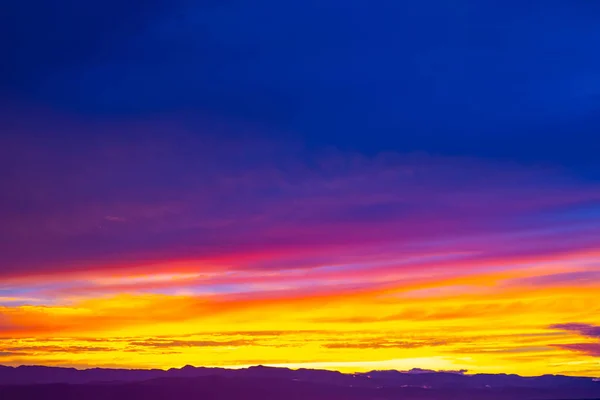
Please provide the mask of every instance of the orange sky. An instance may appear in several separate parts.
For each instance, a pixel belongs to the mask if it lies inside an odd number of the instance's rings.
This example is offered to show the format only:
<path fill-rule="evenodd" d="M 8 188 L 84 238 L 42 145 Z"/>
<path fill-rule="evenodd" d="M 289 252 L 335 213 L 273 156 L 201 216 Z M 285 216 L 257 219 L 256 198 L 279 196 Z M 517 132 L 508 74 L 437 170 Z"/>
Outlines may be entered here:
<path fill-rule="evenodd" d="M 185 364 L 235 367 L 258 364 L 329 368 L 351 371 L 387 368 L 467 369 L 472 372 L 512 372 L 527 375 L 549 373 L 599 375 L 598 338 L 565 324 L 576 321 L 580 324 L 600 325 L 599 283 L 588 278 L 593 271 L 587 266 L 598 262 L 600 254 L 591 252 L 563 254 L 552 261 L 531 259 L 517 268 L 510 268 L 493 261 L 474 269 L 457 262 L 442 269 L 413 268 L 398 275 L 386 265 L 354 274 L 348 266 L 340 269 L 326 268 L 286 272 L 253 272 L 249 280 L 241 273 L 218 273 L 221 284 L 207 283 L 214 278 L 188 273 L 113 277 L 109 274 L 90 274 L 67 290 L 55 289 L 51 304 L 32 305 L 24 298 L 2 298 L 0 352 L 3 364 L 43 364 L 47 365 L 145 367 L 177 367 Z M 242 278 L 247 291 L 241 292 L 218 288 L 236 284 Z M 212 287 L 216 292 L 197 294 L 192 290 Z M 31 282 L 15 281 L 15 285 L 32 286 Z M 573 343 L 590 346 L 574 350 Z M 540 271 L 550 278 L 540 280 Z M 56 282 L 67 278 L 57 275 Z M 77 285 L 84 287 L 78 294 Z"/>

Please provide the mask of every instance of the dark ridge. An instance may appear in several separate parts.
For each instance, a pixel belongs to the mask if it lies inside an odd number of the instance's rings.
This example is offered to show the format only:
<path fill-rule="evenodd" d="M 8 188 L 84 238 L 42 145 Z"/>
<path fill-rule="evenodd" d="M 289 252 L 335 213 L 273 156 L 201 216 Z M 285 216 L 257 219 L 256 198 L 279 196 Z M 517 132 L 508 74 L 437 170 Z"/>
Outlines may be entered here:
<path fill-rule="evenodd" d="M 513 374 L 477 374 L 469 375 L 462 371 L 433 371 L 417 369 L 403 372 L 394 370 L 372 371 L 364 373 L 345 374 L 337 371 L 310 369 L 299 369 L 279 368 L 259 365 L 243 369 L 233 369 L 198 367 L 187 365 L 181 368 L 172 368 L 168 370 L 152 369 L 116 369 L 98 368 L 84 369 L 38 366 L 0 367 L 0 385 L 18 385 L 59 383 L 80 384 L 98 382 L 134 382 L 147 381 L 160 378 L 193 378 L 211 376 L 234 378 L 269 378 L 331 384 L 341 386 L 364 387 L 403 387 L 434 388 L 463 388 L 484 389 L 509 387 L 514 388 L 557 388 L 600 389 L 600 382 L 590 377 L 577 377 L 557 375 L 546 375 L 534 377 L 524 377 Z"/>

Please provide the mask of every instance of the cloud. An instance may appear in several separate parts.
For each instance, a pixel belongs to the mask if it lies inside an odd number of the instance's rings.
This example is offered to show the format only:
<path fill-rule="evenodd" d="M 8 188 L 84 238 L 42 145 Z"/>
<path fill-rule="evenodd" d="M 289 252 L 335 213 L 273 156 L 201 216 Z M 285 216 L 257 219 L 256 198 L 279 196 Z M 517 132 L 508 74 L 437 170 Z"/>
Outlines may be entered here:
<path fill-rule="evenodd" d="M 410 341 L 383 339 L 368 339 L 349 342 L 345 341 L 328 343 L 322 344 L 322 347 L 330 349 L 412 349 L 424 347 L 441 346 L 447 345 L 449 342 L 442 340 L 416 340 Z"/>
<path fill-rule="evenodd" d="M 0 358 L 5 358 L 3 357 L 10 358 L 16 356 L 25 356 L 29 354 L 26 352 L 20 352 L 4 351 L 0 351 Z"/>
<path fill-rule="evenodd" d="M 473 347 L 458 348 L 454 350 L 458 353 L 471 354 L 523 354 L 534 353 L 532 354 L 547 352 L 553 350 L 553 346 L 523 346 L 504 348 L 506 347 L 496 347 L 479 346 Z"/>
<path fill-rule="evenodd" d="M 62 346 L 40 345 L 32 345 L 30 346 L 20 346 L 10 347 L 12 346 L 4 347 L 0 347 L 3 351 L 4 350 L 11 352 L 19 352 L 22 354 L 51 353 L 77 353 L 100 352 L 107 352 L 114 351 L 114 348 L 107 347 L 83 346 Z"/>
<path fill-rule="evenodd" d="M 571 344 L 566 344 L 554 345 L 557 347 L 564 349 L 569 350 L 580 353 L 595 357 L 600 357 L 600 343 L 575 343 Z"/>
<path fill-rule="evenodd" d="M 600 326 L 590 324 L 578 323 L 567 323 L 563 324 L 555 324 L 550 326 L 550 329 L 562 330 L 576 333 L 582 336 L 587 337 L 600 339 Z"/>
<path fill-rule="evenodd" d="M 524 286 L 528 285 L 537 286 L 543 286 L 584 285 L 586 284 L 593 285 L 600 280 L 600 271 L 596 270 L 583 270 L 585 271 L 564 272 L 555 274 L 543 275 L 512 280 L 506 282 L 507 285 L 517 285 Z"/>
<path fill-rule="evenodd" d="M 600 326 L 590 324 L 578 323 L 566 323 L 564 324 L 555 324 L 550 326 L 550 329 L 555 329 L 575 333 L 583 337 L 600 340 Z M 579 343 L 559 344 L 553 345 L 556 347 L 595 357 L 600 357 L 600 342 L 595 342 L 591 343 Z"/>
<path fill-rule="evenodd" d="M 205 340 L 201 341 L 195 340 L 155 340 L 137 341 L 128 342 L 130 346 L 139 347 L 167 348 L 186 347 L 234 347 L 255 345 L 258 343 L 254 340 L 235 340 L 221 341 Z"/>
<path fill-rule="evenodd" d="M 368 157 L 341 152 L 320 156 L 313 164 L 306 161 L 304 150 L 258 142 L 248 149 L 243 142 L 232 141 L 226 146 L 215 141 L 202 141 L 184 132 L 182 141 L 136 138 L 135 146 L 127 139 L 118 139 L 115 132 L 127 130 L 127 123 L 113 127 L 108 124 L 94 130 L 113 131 L 108 140 L 99 134 L 93 145 L 79 141 L 74 144 L 78 151 L 63 155 L 59 145 L 41 148 L 24 139 L 8 140 L 4 165 L 16 175 L 2 183 L 8 195 L 0 212 L 2 244 L 2 275 L 7 279 L 66 273 L 122 273 L 149 268 L 161 272 L 306 269 L 321 266 L 374 261 L 394 262 L 408 255 L 446 251 L 480 253 L 479 257 L 506 257 L 509 251 L 520 256 L 588 250 L 600 234 L 595 224 L 561 219 L 561 215 L 600 200 L 600 187 L 568 178 L 557 171 L 527 168 L 496 162 L 443 157 L 399 155 Z M 147 122 L 137 129 L 164 132 L 171 128 L 164 122 L 157 127 Z M 31 204 L 27 213 L 19 211 L 24 198 Z M 66 128 L 86 131 L 86 123 Z M 28 179 L 27 188 L 20 183 Z"/>

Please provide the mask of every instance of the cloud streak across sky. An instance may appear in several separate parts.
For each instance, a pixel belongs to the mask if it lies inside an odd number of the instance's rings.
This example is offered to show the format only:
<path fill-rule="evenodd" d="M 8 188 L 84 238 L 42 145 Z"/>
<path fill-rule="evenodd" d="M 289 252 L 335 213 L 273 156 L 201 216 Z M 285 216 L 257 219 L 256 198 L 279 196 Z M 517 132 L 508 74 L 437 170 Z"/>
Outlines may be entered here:
<path fill-rule="evenodd" d="M 73 141 L 74 151 L 53 138 L 39 142 L 35 124 L 13 125 L 14 135 L 3 137 L 5 170 L 11 171 L 2 205 L 2 260 L 0 294 L 0 332 L 3 363 L 62 363 L 60 353 L 76 348 L 74 356 L 104 365 L 149 366 L 181 364 L 181 356 L 191 363 L 234 365 L 254 358 L 266 347 L 249 334 L 239 337 L 235 331 L 282 331 L 268 343 L 269 362 L 336 362 L 377 361 L 418 358 L 427 367 L 489 371 L 525 355 L 530 362 L 512 367 L 543 371 L 548 362 L 595 352 L 544 334 L 558 331 L 563 340 L 584 331 L 567 322 L 596 323 L 599 258 L 597 246 L 600 236 L 596 215 L 600 210 L 600 187 L 557 167 L 531 166 L 482 159 L 391 153 L 371 157 L 349 152 L 325 151 L 307 157 L 305 148 L 286 144 L 214 140 L 210 125 L 201 140 L 175 124 L 144 122 L 137 126 L 140 131 L 162 129 L 173 136 L 137 138 L 129 143 L 119 135 L 133 125 L 120 121 L 105 125 L 57 123 L 60 130 L 106 130 L 91 143 Z M 106 337 L 104 347 L 80 345 L 89 337 Z M 297 337 L 307 330 L 307 343 L 291 340 L 288 331 Z M 62 348 L 44 341 L 65 336 Z M 490 351 L 490 337 L 505 338 Z M 333 332 L 346 332 L 343 341 L 332 340 Z M 110 338 L 128 336 L 128 345 Z M 159 341 L 150 338 L 158 334 L 167 338 Z M 133 356 L 132 345 L 143 349 Z M 472 347 L 467 353 L 463 335 Z"/>

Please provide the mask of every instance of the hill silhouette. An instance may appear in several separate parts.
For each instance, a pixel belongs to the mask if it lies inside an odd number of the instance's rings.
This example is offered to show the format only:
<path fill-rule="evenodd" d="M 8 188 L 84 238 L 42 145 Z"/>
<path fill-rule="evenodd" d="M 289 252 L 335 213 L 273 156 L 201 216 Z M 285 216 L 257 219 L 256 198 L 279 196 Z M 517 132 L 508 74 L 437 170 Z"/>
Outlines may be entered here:
<path fill-rule="evenodd" d="M 187 366 L 168 370 L 114 369 L 93 368 L 84 370 L 38 366 L 22 366 L 18 367 L 0 367 L 0 396 L 2 400 L 65 399 L 103 399 L 128 400 L 139 398 L 152 400 L 173 399 L 181 400 L 194 399 L 259 399 L 263 400 L 278 399 L 294 400 L 313 399 L 333 400 L 340 399 L 373 400 L 401 399 L 444 400 L 464 399 L 483 400 L 543 400 L 600 399 L 600 382 L 592 378 L 549 375 L 535 377 L 501 374 L 480 374 L 468 375 L 463 372 L 439 372 L 415 369 L 411 371 L 373 371 L 365 373 L 346 374 L 334 371 L 306 369 L 293 369 L 259 366 L 236 370 Z"/>

